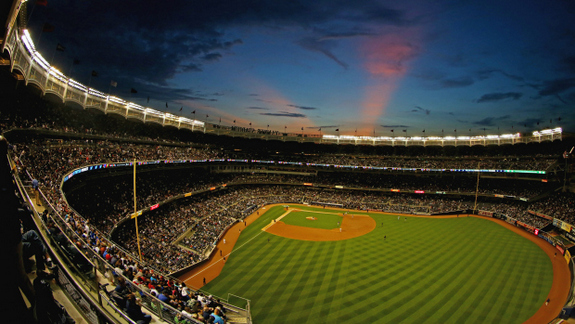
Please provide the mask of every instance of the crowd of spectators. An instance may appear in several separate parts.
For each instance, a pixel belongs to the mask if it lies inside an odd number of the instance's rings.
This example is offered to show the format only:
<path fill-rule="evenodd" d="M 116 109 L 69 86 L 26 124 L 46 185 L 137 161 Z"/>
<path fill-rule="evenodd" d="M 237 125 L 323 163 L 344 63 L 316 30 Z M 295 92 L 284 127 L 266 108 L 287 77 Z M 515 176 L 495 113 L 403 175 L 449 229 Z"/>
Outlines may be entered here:
<path fill-rule="evenodd" d="M 195 203 L 191 208 L 180 207 L 178 211 L 168 211 L 162 220 L 152 220 L 142 223 L 143 236 L 140 243 L 144 254 L 157 260 L 159 269 L 170 272 L 194 263 L 201 259 L 224 229 L 233 222 L 246 216 L 243 211 L 265 203 L 286 201 L 301 202 L 331 202 L 343 204 L 345 208 L 382 210 L 389 212 L 416 213 L 437 213 L 453 210 L 471 209 L 472 205 L 461 200 L 429 198 L 420 196 L 414 198 L 406 195 L 387 196 L 380 193 L 367 193 L 346 191 L 277 189 L 282 187 L 264 186 L 254 192 L 249 191 L 254 189 L 232 190 Z M 475 177 L 402 175 L 361 172 L 318 172 L 309 176 L 266 173 L 215 174 L 191 172 L 182 176 L 182 170 L 158 172 L 144 172 L 138 179 L 137 205 L 143 208 L 186 192 L 191 192 L 223 183 L 247 183 L 293 184 L 307 182 L 329 186 L 342 185 L 349 187 L 367 189 L 390 189 L 462 192 L 473 192 L 476 185 Z M 140 160 L 180 160 L 225 158 L 218 150 L 162 145 L 122 144 L 109 141 L 74 140 L 44 141 L 37 140 L 25 145 L 15 145 L 14 150 L 22 162 L 40 182 L 42 189 L 47 189 L 58 203 L 63 203 L 58 190 L 61 176 L 71 169 L 85 165 L 110 162 L 130 162 L 136 157 Z M 119 221 L 129 216 L 133 210 L 132 185 L 131 175 L 121 175 L 90 182 L 80 190 L 71 190 L 67 196 L 87 222 L 107 235 Z M 539 182 L 529 186 L 513 180 L 481 179 L 480 192 L 488 194 L 538 195 L 550 190 L 550 186 Z M 190 234 L 181 243 L 188 249 L 181 249 L 172 244 L 175 238 L 188 230 Z M 136 252 L 135 238 L 128 235 L 122 242 L 129 251 Z M 179 224 L 177 228 L 162 225 Z M 189 219 L 190 223 L 179 221 L 183 219 Z"/>
<path fill-rule="evenodd" d="M 317 156 L 299 156 L 299 160 L 290 155 L 290 160 L 298 162 L 317 163 L 337 165 L 371 166 L 397 168 L 434 169 L 477 169 L 504 170 L 508 169 L 523 170 L 546 170 L 557 161 L 558 155 L 551 155 L 537 154 L 533 156 L 505 156 L 499 157 L 477 156 L 468 156 L 442 157 L 421 155 L 415 156 L 365 156 L 330 154 L 324 154 Z"/>
<path fill-rule="evenodd" d="M 570 224 L 575 224 L 575 194 L 571 192 L 562 192 L 553 194 L 532 204 L 530 208 L 534 211 L 556 218 L 560 219 Z"/>

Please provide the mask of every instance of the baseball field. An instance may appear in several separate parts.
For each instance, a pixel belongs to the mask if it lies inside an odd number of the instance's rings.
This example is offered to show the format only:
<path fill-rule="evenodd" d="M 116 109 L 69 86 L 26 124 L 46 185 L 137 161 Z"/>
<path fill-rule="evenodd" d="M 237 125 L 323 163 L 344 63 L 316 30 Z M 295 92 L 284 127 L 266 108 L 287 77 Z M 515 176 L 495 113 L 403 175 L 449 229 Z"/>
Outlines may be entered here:
<path fill-rule="evenodd" d="M 237 224 L 228 232 L 236 237 L 228 239 L 227 245 L 217 244 L 225 260 L 216 253 L 210 264 L 182 278 L 193 287 L 202 278 L 207 278 L 207 284 L 201 289 L 217 296 L 226 296 L 231 293 L 251 300 L 253 323 L 523 323 L 548 306 L 544 306 L 554 283 L 555 261 L 559 267 L 562 260 L 554 260 L 537 244 L 507 227 L 487 219 L 471 217 L 426 218 L 330 209 L 295 206 L 288 209 L 278 205 L 264 210 L 246 223 Z M 552 299 L 555 309 L 562 301 Z"/>

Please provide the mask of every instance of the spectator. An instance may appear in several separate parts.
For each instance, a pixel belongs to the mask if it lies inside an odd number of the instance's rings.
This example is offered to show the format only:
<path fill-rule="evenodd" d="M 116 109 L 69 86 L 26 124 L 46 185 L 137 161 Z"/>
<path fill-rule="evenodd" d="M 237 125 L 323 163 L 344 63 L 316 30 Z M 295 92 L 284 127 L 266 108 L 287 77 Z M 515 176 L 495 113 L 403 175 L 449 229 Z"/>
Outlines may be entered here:
<path fill-rule="evenodd" d="M 126 312 L 131 319 L 138 322 L 142 322 L 143 324 L 147 324 L 151 322 L 152 316 L 148 314 L 143 313 L 141 309 L 141 301 L 138 299 L 136 299 L 134 294 L 130 293 L 127 300 L 126 305 Z"/>

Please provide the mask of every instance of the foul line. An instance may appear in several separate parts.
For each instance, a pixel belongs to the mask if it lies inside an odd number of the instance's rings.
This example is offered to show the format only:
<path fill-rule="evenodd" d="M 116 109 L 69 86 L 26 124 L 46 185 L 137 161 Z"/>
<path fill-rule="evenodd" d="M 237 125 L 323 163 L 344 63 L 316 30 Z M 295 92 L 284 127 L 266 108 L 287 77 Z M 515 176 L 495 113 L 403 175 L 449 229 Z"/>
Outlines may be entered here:
<path fill-rule="evenodd" d="M 240 249 L 244 246 L 249 243 L 263 233 L 264 232 L 260 232 L 247 241 L 240 246 L 236 248 L 229 253 L 224 256 L 229 258 L 230 255 Z M 210 269 L 213 266 L 219 262 L 223 260 L 223 258 L 220 259 L 208 266 L 206 268 L 191 276 L 187 279 L 186 280 L 193 278 L 202 273 L 206 270 Z"/>
<path fill-rule="evenodd" d="M 272 220 L 271 220 L 270 224 L 267 225 L 260 230 L 265 231 L 273 225 L 278 221 L 279 221 L 290 213 L 291 213 L 292 210 L 288 208 L 288 210 L 283 214 L 277 218 Z M 299 209 L 295 209 L 292 211 L 299 211 Z"/>

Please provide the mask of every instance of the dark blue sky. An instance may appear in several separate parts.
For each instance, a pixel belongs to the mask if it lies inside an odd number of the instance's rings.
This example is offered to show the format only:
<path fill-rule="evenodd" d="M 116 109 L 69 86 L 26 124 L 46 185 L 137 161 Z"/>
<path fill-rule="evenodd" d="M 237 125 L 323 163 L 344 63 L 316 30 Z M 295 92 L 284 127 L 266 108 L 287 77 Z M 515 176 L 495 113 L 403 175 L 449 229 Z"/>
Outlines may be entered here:
<path fill-rule="evenodd" d="M 248 126 L 300 132 L 302 126 L 309 132 L 336 133 L 346 134 L 387 135 L 406 129 L 408 136 L 454 134 L 460 135 L 505 132 L 525 131 L 560 126 L 575 132 L 575 0 L 499 1 L 348 1 L 326 0 L 304 1 L 257 0 L 245 1 L 90 1 L 48 0 L 48 7 L 30 5 L 30 33 L 43 55 L 64 73 L 85 84 L 142 105 L 164 111 L 168 102 L 168 112 L 191 117 L 194 110 L 198 119 L 229 125 Z M 54 26 L 54 32 L 40 33 L 45 22 Z M 67 48 L 64 52 L 54 52 L 58 42 Z M 98 71 L 98 77 L 90 79 L 91 70 Z M 130 94 L 131 87 L 137 89 L 137 94 Z M 110 88 L 111 79 L 119 84 Z"/>

